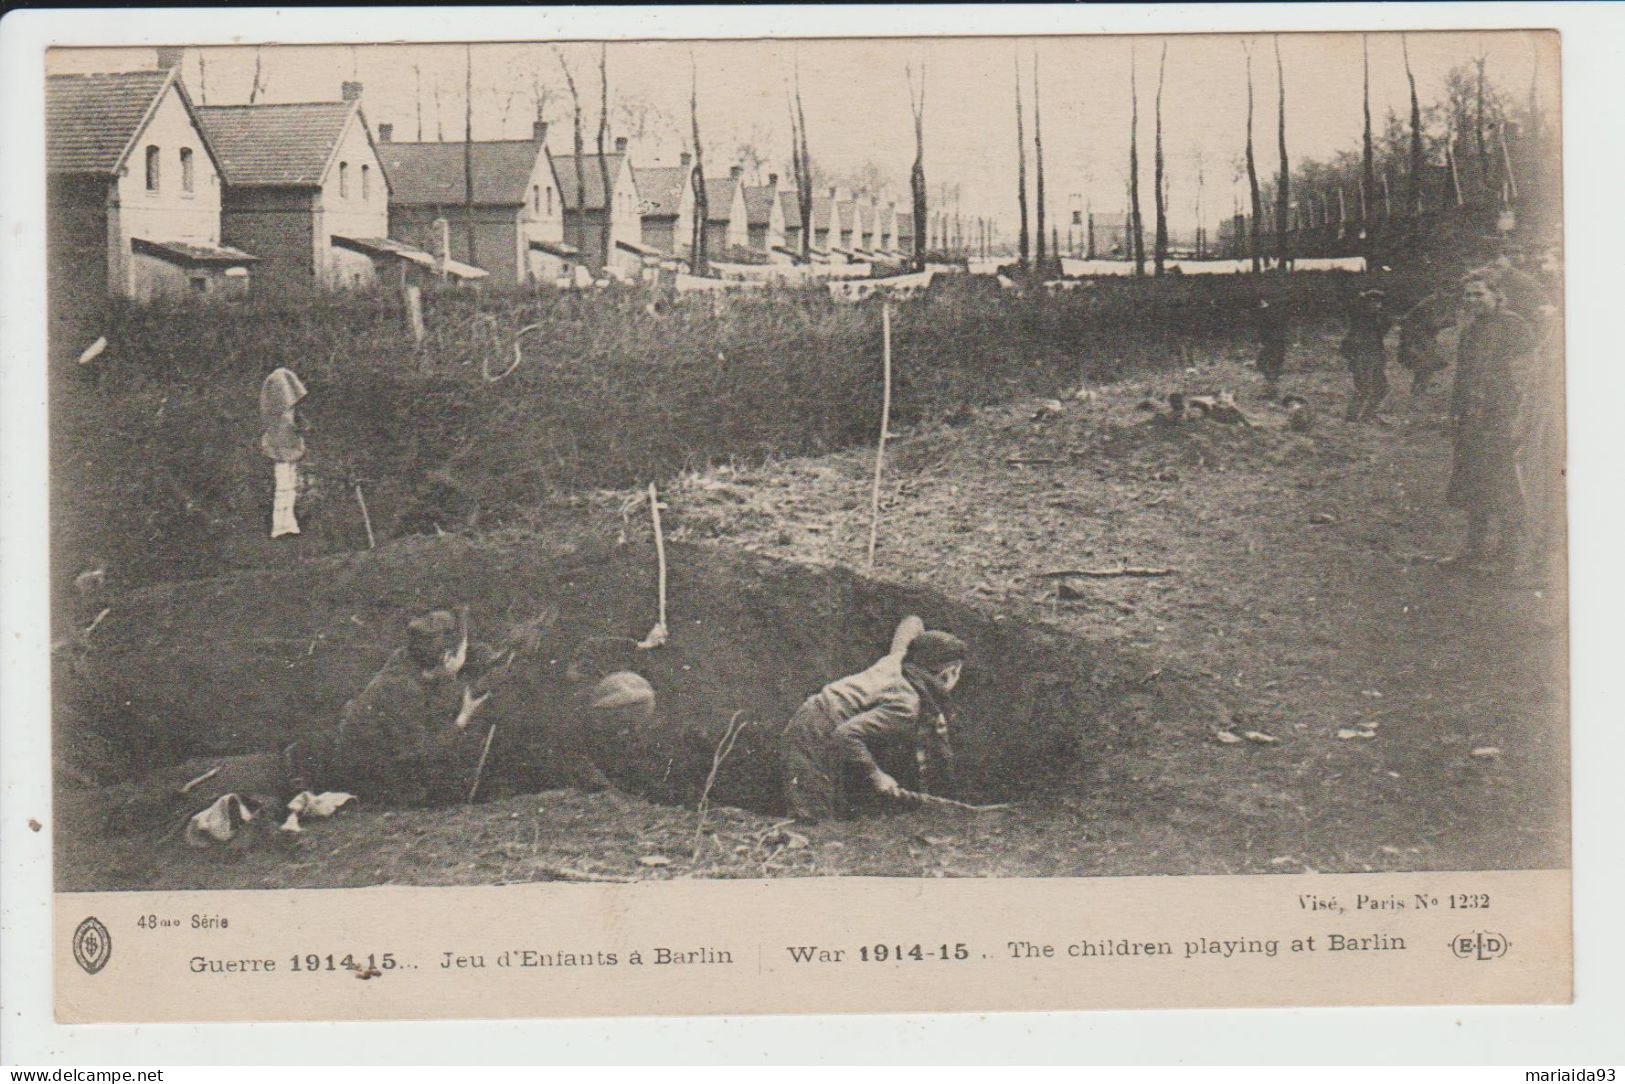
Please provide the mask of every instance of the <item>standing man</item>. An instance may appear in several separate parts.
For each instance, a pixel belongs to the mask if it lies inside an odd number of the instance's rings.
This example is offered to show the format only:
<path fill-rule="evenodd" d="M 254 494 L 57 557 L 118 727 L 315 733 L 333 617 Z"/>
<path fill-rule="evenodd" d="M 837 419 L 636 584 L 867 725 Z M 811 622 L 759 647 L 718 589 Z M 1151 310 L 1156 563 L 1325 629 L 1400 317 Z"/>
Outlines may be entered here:
<path fill-rule="evenodd" d="M 1386 358 L 1385 337 L 1393 321 L 1387 309 L 1383 290 L 1371 289 L 1359 293 L 1350 311 L 1349 326 L 1340 348 L 1347 362 L 1353 379 L 1354 391 L 1345 414 L 1346 421 L 1369 421 L 1374 419 L 1378 408 L 1387 396 L 1389 389 L 1386 373 Z"/>
<path fill-rule="evenodd" d="M 1272 400 L 1279 391 L 1279 383 L 1285 369 L 1291 332 L 1290 321 L 1282 300 L 1271 302 L 1268 298 L 1260 297 L 1255 306 L 1255 319 L 1259 340 L 1259 348 L 1256 361 L 1257 370 L 1264 379 L 1266 393 Z"/>
<path fill-rule="evenodd" d="M 1455 325 L 1456 290 L 1449 290 L 1433 294 L 1419 302 L 1406 312 L 1399 322 L 1398 364 L 1411 374 L 1411 396 L 1418 397 L 1426 392 L 1434 375 L 1448 365 L 1437 346 L 1437 338 L 1442 331 Z"/>
<path fill-rule="evenodd" d="M 1521 401 L 1519 368 L 1534 345 L 1529 324 L 1506 308 L 1504 296 L 1488 276 L 1474 274 L 1463 285 L 1463 318 L 1467 323 L 1460 340 L 1451 411 L 1454 428 L 1454 456 L 1447 497 L 1451 505 L 1467 512 L 1467 540 L 1461 552 L 1448 565 L 1463 568 L 1507 562 L 1514 556 L 1524 510 L 1517 470 L 1518 434 Z"/>
<path fill-rule="evenodd" d="M 902 792 L 898 784 L 877 762 L 874 751 L 883 746 L 906 747 L 926 776 L 935 765 L 946 774 L 952 769 L 949 733 L 954 713 L 950 696 L 961 675 L 967 648 L 961 639 L 942 631 L 926 631 L 918 617 L 903 620 L 893 638 L 891 652 L 866 670 L 830 683 L 800 705 L 784 732 L 783 770 L 787 813 L 809 823 L 835 815 L 848 775 L 860 780 L 878 795 L 895 798 Z"/>

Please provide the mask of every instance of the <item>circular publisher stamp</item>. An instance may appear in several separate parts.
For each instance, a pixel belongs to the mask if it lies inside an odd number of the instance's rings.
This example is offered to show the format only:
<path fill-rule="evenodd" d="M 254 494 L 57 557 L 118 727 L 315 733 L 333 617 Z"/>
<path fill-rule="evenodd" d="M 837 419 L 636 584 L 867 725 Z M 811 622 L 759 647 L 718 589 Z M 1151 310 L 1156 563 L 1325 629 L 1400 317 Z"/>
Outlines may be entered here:
<path fill-rule="evenodd" d="M 96 974 L 105 966 L 111 956 L 111 940 L 109 932 L 103 923 L 92 915 L 84 919 L 77 928 L 73 937 L 73 950 L 76 961 L 89 974 Z"/>

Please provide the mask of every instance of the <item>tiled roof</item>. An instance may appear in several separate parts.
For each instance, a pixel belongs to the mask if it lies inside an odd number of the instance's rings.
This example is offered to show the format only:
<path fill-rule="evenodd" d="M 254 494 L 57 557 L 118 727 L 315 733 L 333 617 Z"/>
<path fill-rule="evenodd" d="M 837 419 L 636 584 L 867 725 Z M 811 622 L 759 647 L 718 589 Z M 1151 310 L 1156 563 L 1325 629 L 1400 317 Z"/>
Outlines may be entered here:
<path fill-rule="evenodd" d="M 581 169 L 586 191 L 584 209 L 588 211 L 601 211 L 604 207 L 603 185 L 600 158 L 595 154 L 582 155 Z M 565 207 L 573 212 L 581 202 L 577 194 L 575 155 L 554 155 L 554 165 Z M 611 153 L 603 156 L 603 162 L 607 164 L 612 179 L 618 177 L 625 155 Z"/>
<path fill-rule="evenodd" d="M 336 145 L 359 102 L 350 101 L 328 102 L 198 107 L 197 113 L 219 161 L 227 184 L 234 187 L 319 187 Z"/>
<path fill-rule="evenodd" d="M 376 148 L 389 179 L 391 204 L 403 206 L 435 206 L 462 203 L 466 199 L 465 144 L 461 142 L 411 143 L 384 142 Z M 528 185 L 543 145 L 531 140 L 476 141 L 470 146 L 473 170 L 473 202 L 484 205 L 522 205 L 528 200 Z"/>
<path fill-rule="evenodd" d="M 691 172 L 690 167 L 666 167 L 634 168 L 634 178 L 643 208 L 642 218 L 674 218 L 679 214 L 686 178 Z"/>
<path fill-rule="evenodd" d="M 731 221 L 731 211 L 735 187 L 739 184 L 738 179 L 731 177 L 709 178 L 704 181 L 707 203 L 707 221 L 714 223 L 726 223 Z"/>
<path fill-rule="evenodd" d="M 396 257 L 424 267 L 434 267 L 436 263 L 434 256 L 414 246 L 389 238 L 367 237 L 349 237 L 334 234 L 331 239 L 334 246 L 360 252 L 371 257 Z"/>
<path fill-rule="evenodd" d="M 100 74 L 48 76 L 46 83 L 47 172 L 111 174 L 121 165 L 128 147 L 156 104 L 173 74 L 172 70 Z"/>
<path fill-rule="evenodd" d="M 766 226 L 770 224 L 772 209 L 777 197 L 777 189 L 772 186 L 746 187 L 744 193 L 748 226 Z"/>
<path fill-rule="evenodd" d="M 831 212 L 834 202 L 830 197 L 819 197 L 815 196 L 812 202 L 812 218 L 814 230 L 829 230 L 831 223 Z"/>
<path fill-rule="evenodd" d="M 188 266 L 195 265 L 238 265 L 259 261 L 257 257 L 238 249 L 223 245 L 215 246 L 179 241 L 152 241 L 142 238 L 131 238 L 132 250 L 157 257 L 170 262 Z"/>
<path fill-rule="evenodd" d="M 785 220 L 786 229 L 799 229 L 802 224 L 798 193 L 794 191 L 780 192 L 779 197 Z"/>

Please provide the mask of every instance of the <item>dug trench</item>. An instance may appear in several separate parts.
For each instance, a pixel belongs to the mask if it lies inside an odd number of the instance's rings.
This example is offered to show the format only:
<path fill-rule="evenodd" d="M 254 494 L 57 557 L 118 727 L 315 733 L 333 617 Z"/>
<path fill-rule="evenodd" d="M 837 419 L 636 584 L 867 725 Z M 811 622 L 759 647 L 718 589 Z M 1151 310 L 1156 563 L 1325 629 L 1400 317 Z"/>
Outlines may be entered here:
<path fill-rule="evenodd" d="M 885 651 L 898 620 L 911 613 L 964 638 L 971 662 L 956 695 L 959 796 L 988 803 L 1023 797 L 1085 756 L 1103 717 L 1110 662 L 1062 634 L 957 604 L 925 588 L 871 580 L 840 567 L 812 567 L 733 550 L 669 544 L 669 642 L 649 651 L 635 647 L 656 619 L 656 555 L 648 542 L 568 542 L 502 537 L 405 540 L 375 552 L 315 559 L 294 567 L 141 589 L 119 600 L 74 662 L 58 667 L 55 735 L 60 791 L 115 808 L 146 788 L 173 783 L 214 757 L 267 752 L 334 729 L 341 709 L 402 641 L 407 619 L 429 608 L 468 605 L 472 636 L 500 642 L 506 630 L 545 615 L 539 645 L 520 656 L 470 729 L 496 725 L 489 759 L 479 777 L 481 801 L 588 784 L 592 763 L 624 794 L 693 811 L 709 783 L 708 803 L 774 814 L 781 810 L 775 742 L 799 701 L 836 676 L 862 669 Z M 654 719 L 591 727 L 580 695 L 586 679 L 624 667 L 642 673 L 658 692 Z M 359 794 L 359 808 L 389 808 L 390 795 Z M 712 772 L 730 722 L 740 733 Z M 907 782 L 910 764 L 886 764 Z M 122 831 L 152 831 L 152 824 L 125 824 Z"/>

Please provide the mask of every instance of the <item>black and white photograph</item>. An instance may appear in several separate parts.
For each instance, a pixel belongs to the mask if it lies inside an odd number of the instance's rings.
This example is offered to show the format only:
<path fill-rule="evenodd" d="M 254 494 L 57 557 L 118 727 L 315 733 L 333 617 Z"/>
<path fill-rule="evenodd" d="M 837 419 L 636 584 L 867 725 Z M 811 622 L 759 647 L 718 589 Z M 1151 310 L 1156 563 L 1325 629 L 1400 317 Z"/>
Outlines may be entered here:
<path fill-rule="evenodd" d="M 45 59 L 54 885 L 61 893 L 800 878 L 1060 878 L 1567 869 L 1569 800 L 1560 48 L 1552 31 L 1375 31 L 1310 34 L 174 45 L 54 48 Z"/>

